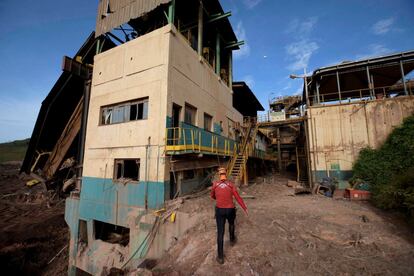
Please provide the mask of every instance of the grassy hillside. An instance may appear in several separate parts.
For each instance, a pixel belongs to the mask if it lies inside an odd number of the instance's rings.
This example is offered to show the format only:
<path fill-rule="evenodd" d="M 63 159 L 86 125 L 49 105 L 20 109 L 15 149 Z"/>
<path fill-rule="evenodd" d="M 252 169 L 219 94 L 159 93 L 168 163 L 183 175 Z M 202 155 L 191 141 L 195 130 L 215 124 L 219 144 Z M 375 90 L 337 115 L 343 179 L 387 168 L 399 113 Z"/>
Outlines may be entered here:
<path fill-rule="evenodd" d="M 11 142 L 5 143 L 1 143 L 0 146 L 0 163 L 8 161 L 22 161 L 26 152 L 28 145 L 30 139 L 27 139 L 23 140 L 18 140 Z"/>

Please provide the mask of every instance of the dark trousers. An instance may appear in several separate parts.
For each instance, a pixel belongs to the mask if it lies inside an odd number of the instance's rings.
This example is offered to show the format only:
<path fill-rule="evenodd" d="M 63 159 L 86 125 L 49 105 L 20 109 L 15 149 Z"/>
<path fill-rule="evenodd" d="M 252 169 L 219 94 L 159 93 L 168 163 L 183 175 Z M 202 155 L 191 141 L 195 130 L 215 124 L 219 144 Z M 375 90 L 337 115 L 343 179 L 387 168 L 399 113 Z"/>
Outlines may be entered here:
<path fill-rule="evenodd" d="M 216 206 L 215 214 L 217 226 L 217 239 L 218 255 L 219 259 L 224 257 L 223 246 L 223 242 L 225 230 L 225 224 L 227 218 L 229 225 L 230 242 L 235 240 L 235 227 L 234 223 L 236 216 L 236 209 L 234 208 L 217 208 Z"/>

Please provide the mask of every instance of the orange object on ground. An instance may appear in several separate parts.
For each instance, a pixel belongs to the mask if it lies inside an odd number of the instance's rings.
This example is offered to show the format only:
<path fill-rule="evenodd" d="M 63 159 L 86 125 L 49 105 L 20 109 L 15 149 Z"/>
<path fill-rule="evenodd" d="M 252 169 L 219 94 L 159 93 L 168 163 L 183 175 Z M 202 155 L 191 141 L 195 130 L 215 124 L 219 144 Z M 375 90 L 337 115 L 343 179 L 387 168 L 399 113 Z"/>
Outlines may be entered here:
<path fill-rule="evenodd" d="M 351 201 L 354 200 L 369 200 L 371 195 L 370 191 L 358 190 L 347 188 L 345 192 L 345 197 L 350 199 Z"/>

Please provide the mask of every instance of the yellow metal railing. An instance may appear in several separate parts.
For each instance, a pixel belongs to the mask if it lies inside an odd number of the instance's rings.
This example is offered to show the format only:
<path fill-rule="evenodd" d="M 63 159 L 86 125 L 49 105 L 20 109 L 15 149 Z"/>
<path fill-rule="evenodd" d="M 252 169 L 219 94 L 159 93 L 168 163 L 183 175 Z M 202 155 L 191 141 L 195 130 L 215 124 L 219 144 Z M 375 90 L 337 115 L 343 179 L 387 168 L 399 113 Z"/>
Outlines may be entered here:
<path fill-rule="evenodd" d="M 166 150 L 167 154 L 176 153 L 182 153 L 191 152 L 195 153 L 200 152 L 220 155 L 231 156 L 239 147 L 238 143 L 233 140 L 217 134 L 198 128 L 190 128 L 174 127 L 172 128 L 166 128 L 165 138 L 166 142 Z"/>
<path fill-rule="evenodd" d="M 226 156 L 232 157 L 227 168 L 229 172 L 233 169 L 237 156 L 242 155 L 246 161 L 250 157 L 272 160 L 275 158 L 268 154 L 255 148 L 255 139 L 257 132 L 257 127 L 252 124 L 250 130 L 249 130 L 251 138 L 246 141 L 244 136 L 241 144 L 231 139 L 203 129 L 194 127 L 176 127 L 166 128 L 165 136 L 166 154 L 202 153 Z M 242 149 L 244 145 L 244 152 Z"/>

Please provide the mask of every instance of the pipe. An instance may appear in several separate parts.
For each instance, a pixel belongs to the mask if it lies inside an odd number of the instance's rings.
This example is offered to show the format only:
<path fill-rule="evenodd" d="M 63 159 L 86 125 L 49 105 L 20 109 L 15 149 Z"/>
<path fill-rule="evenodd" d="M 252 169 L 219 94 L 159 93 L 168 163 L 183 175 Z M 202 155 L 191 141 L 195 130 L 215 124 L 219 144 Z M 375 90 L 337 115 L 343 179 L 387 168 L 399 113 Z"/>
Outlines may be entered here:
<path fill-rule="evenodd" d="M 217 31 L 216 38 L 216 74 L 220 76 L 221 64 L 221 46 L 220 39 L 220 35 Z"/>
<path fill-rule="evenodd" d="M 148 143 L 146 146 L 146 155 L 145 160 L 146 158 L 145 167 L 145 209 L 148 209 L 148 177 L 149 161 L 148 163 L 149 155 L 149 148 L 151 144 L 151 138 L 149 135 L 148 139 Z"/>
<path fill-rule="evenodd" d="M 203 4 L 201 0 L 199 6 L 198 23 L 198 55 L 201 56 L 202 56 L 203 44 L 203 12 L 204 14 L 203 8 Z"/>

